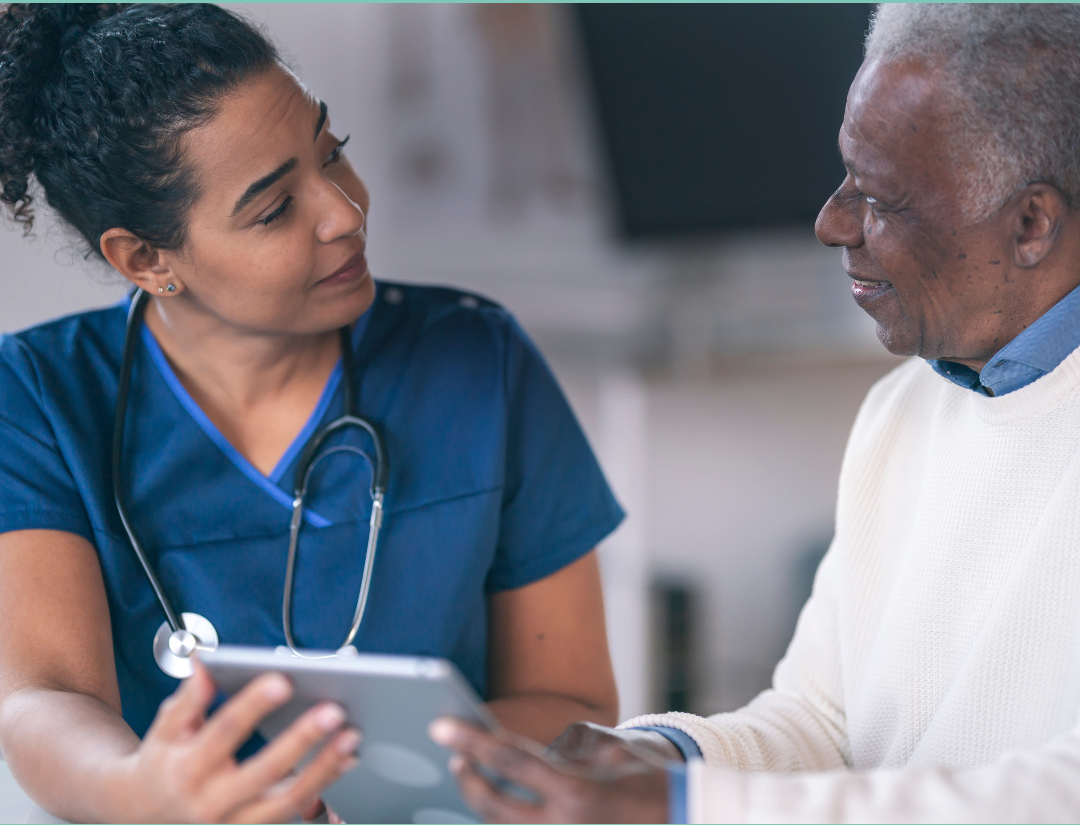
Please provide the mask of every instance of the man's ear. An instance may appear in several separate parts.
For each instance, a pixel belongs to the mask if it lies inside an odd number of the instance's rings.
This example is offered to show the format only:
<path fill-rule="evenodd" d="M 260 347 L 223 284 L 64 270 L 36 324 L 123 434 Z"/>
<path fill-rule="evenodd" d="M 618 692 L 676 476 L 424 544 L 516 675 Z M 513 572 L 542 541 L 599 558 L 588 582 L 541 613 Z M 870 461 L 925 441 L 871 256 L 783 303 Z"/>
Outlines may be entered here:
<path fill-rule="evenodd" d="M 124 229 L 114 228 L 103 233 L 100 239 L 100 249 L 109 264 L 128 280 L 150 294 L 176 296 L 183 290 L 183 284 L 173 271 L 168 260 L 155 247 Z"/>
<path fill-rule="evenodd" d="M 1033 268 L 1047 257 L 1057 241 L 1068 207 L 1062 194 L 1057 188 L 1045 183 L 1038 183 L 1027 186 L 1013 199 L 1014 219 L 1014 263 L 1021 268 Z"/>

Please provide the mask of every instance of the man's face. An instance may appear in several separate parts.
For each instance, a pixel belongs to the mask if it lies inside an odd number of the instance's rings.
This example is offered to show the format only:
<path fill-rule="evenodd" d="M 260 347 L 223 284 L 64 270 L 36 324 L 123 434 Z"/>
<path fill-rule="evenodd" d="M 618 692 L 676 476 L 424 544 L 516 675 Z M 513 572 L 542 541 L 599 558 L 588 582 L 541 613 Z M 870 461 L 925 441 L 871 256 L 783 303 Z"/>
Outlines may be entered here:
<path fill-rule="evenodd" d="M 951 160 L 945 128 L 952 115 L 941 92 L 939 71 L 918 62 L 884 64 L 870 59 L 861 69 L 850 90 L 839 142 L 847 173 L 843 183 L 824 206 L 817 220 L 816 235 L 826 245 L 844 247 L 843 266 L 853 279 L 852 292 L 857 303 L 876 320 L 878 338 L 891 353 L 961 361 L 978 368 L 1029 323 L 1023 284 L 1015 279 L 1010 233 L 999 214 L 974 224 L 964 219 L 960 195 L 963 172 Z"/>

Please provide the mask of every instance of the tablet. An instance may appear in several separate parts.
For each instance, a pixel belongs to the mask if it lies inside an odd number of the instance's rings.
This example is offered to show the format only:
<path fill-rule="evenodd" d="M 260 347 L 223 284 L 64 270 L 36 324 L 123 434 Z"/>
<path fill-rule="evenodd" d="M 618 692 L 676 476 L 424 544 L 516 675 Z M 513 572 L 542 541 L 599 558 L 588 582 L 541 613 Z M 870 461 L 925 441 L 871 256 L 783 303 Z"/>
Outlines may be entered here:
<path fill-rule="evenodd" d="M 498 724 L 457 668 L 447 660 L 414 656 L 358 654 L 330 654 L 326 659 L 299 658 L 286 649 L 222 645 L 212 652 L 200 652 L 200 657 L 222 691 L 231 696 L 259 674 L 274 670 L 288 676 L 294 687 L 294 697 L 262 722 L 258 731 L 269 740 L 314 704 L 330 699 L 345 709 L 349 724 L 363 731 L 359 765 L 323 791 L 323 799 L 348 823 L 469 823 L 477 821 L 460 796 L 455 778 L 446 767 L 451 753 L 433 742 L 426 731 L 431 720 L 448 715 L 494 730 Z"/>

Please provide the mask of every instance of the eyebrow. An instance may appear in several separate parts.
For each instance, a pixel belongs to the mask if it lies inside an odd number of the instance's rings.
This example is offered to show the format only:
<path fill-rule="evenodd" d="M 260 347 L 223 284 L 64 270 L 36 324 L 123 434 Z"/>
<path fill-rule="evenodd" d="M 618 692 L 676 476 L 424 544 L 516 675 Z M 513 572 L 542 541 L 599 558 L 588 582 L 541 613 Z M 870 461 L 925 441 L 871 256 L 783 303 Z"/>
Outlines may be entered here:
<path fill-rule="evenodd" d="M 844 155 L 843 149 L 842 134 L 837 136 L 836 147 L 841 160 L 846 168 L 850 165 Z"/>
<path fill-rule="evenodd" d="M 841 149 L 839 152 L 840 159 L 846 171 L 856 177 L 858 177 L 859 173 L 853 161 L 845 157 L 843 152 Z"/>
<path fill-rule="evenodd" d="M 297 165 L 298 159 L 294 157 L 285 162 L 274 171 L 251 184 L 236 203 L 232 212 L 232 217 L 236 215 L 260 194 L 266 190 L 294 169 Z"/>
<path fill-rule="evenodd" d="M 285 162 L 274 171 L 250 185 L 234 206 L 231 216 L 235 217 L 240 211 L 248 205 L 259 195 L 294 169 L 299 161 L 294 157 Z M 320 114 L 316 124 L 314 137 L 316 140 L 321 131 L 327 118 L 327 106 L 325 102 L 320 101 Z"/>

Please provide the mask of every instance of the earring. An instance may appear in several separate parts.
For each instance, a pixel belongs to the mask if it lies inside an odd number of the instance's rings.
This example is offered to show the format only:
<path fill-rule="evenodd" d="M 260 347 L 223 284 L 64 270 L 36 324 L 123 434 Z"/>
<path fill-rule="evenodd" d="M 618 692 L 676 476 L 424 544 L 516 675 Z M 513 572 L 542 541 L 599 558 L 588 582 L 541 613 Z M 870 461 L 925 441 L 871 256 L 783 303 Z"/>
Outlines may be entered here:
<path fill-rule="evenodd" d="M 161 294 L 164 292 L 164 288 L 158 286 L 157 291 L 160 295 Z"/>
<path fill-rule="evenodd" d="M 170 282 L 166 287 L 158 287 L 156 291 L 160 294 L 166 292 L 173 293 L 176 291 L 176 287 Z"/>

